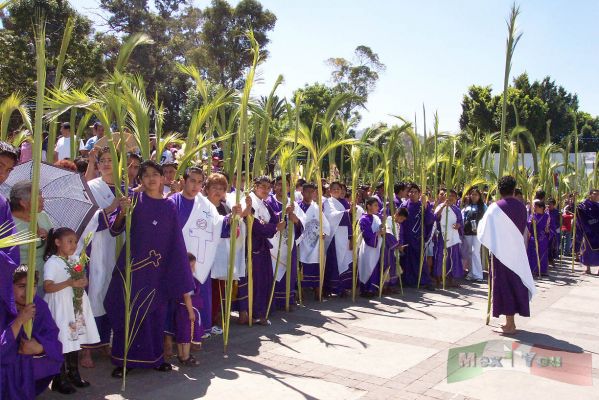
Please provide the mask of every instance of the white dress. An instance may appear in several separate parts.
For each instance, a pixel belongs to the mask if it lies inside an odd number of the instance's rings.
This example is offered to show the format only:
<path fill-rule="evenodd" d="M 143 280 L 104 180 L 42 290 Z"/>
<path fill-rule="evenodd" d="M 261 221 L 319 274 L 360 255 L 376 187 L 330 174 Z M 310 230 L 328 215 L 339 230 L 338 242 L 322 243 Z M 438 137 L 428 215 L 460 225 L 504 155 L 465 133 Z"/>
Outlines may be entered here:
<path fill-rule="evenodd" d="M 51 293 L 47 293 L 44 298 L 48 305 L 51 313 L 59 329 L 59 339 L 63 347 L 63 353 L 67 353 L 80 350 L 82 344 L 93 344 L 100 341 L 99 336 L 93 315 L 87 295 L 85 291 L 83 292 L 82 305 L 82 313 L 75 315 L 73 303 L 73 287 L 67 287 L 57 292 Z M 44 281 L 50 280 L 56 283 L 64 282 L 70 278 L 67 268 L 66 262 L 58 256 L 53 255 L 46 262 L 44 266 Z"/>

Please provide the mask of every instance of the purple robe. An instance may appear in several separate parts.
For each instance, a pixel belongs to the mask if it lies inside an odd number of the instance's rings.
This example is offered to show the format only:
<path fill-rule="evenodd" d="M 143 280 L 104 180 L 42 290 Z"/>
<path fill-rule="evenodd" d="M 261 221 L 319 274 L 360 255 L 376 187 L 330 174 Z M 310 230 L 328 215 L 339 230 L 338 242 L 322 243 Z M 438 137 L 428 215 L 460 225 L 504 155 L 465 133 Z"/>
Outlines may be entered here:
<path fill-rule="evenodd" d="M 581 263 L 586 266 L 599 266 L 599 203 L 587 199 L 578 205 L 576 212 L 577 212 L 577 238 L 582 238 L 580 246 L 581 258 Z"/>
<path fill-rule="evenodd" d="M 461 244 L 457 244 L 452 246 L 447 247 L 446 268 L 446 276 L 450 276 L 454 278 L 462 278 L 464 275 L 464 271 L 461 253 Z M 440 223 L 441 218 L 444 218 L 445 213 L 441 212 L 436 218 L 437 222 L 437 234 L 434 240 L 435 241 L 434 246 L 435 253 L 434 260 L 434 277 L 443 277 L 443 262 L 445 246 L 442 229 Z M 463 227 L 464 225 L 462 215 L 460 209 L 455 205 L 450 207 L 456 216 L 456 223 L 460 225 L 459 231 L 462 237 L 464 232 Z M 450 226 L 448 229 L 452 229 Z"/>
<path fill-rule="evenodd" d="M 334 232 L 331 232 L 332 240 L 326 252 L 326 260 L 324 278 L 324 290 L 330 293 L 334 293 L 338 295 L 342 294 L 347 290 L 351 290 L 353 282 L 353 267 L 351 263 L 347 270 L 340 275 L 339 273 L 334 234 Z M 344 206 L 347 211 L 342 217 L 338 227 L 345 226 L 348 230 L 348 240 L 351 241 L 353 233 L 352 222 L 352 217 L 350 211 L 350 205 L 348 201 L 341 198 L 337 200 Z M 315 265 L 318 271 L 318 264 Z"/>
<path fill-rule="evenodd" d="M 402 264 L 404 271 L 403 277 L 404 283 L 408 286 L 417 286 L 420 267 L 421 245 L 422 235 L 422 205 L 420 201 L 414 202 L 408 200 L 401 205 L 408 209 L 408 218 L 402 223 L 402 229 L 404 232 L 407 246 L 405 252 L 405 263 Z M 424 215 L 424 238 L 425 246 L 431 235 L 435 217 L 433 211 L 433 205 L 429 203 L 425 206 Z M 422 271 L 420 285 L 429 285 L 431 282 L 425 255 L 422 265 Z"/>
<path fill-rule="evenodd" d="M 194 289 L 193 281 L 183 237 L 178 220 L 177 210 L 172 202 L 167 199 L 154 199 L 143 193 L 135 195 L 136 203 L 132 213 L 131 236 L 132 278 L 131 299 L 138 298 L 132 308 L 131 323 L 137 330 L 137 334 L 129 349 L 127 366 L 133 368 L 148 368 L 160 366 L 163 362 L 163 335 L 166 318 L 166 305 L 169 299 L 177 299 Z M 104 303 L 113 329 L 112 363 L 118 366 L 123 365 L 125 313 L 123 286 L 123 280 L 125 265 L 125 248 L 123 247 L 112 277 Z M 114 222 L 119 210 L 111 216 L 111 231 L 115 236 L 124 231 L 124 221 L 118 228 Z M 140 316 L 135 320 L 136 315 Z"/>
<path fill-rule="evenodd" d="M 518 314 L 525 317 L 530 317 L 529 296 L 528 290 L 518 275 L 504 265 L 493 255 L 492 264 L 493 262 L 492 290 L 493 316 L 498 317 L 501 315 L 513 315 Z M 525 230 L 527 222 L 527 213 L 525 205 L 520 201 L 513 197 L 497 200 L 497 204 L 503 212 L 507 215 L 517 228 L 523 235 Z"/>
<path fill-rule="evenodd" d="M 273 238 L 277 231 L 276 228 L 279 220 L 275 213 L 269 205 L 265 203 L 270 216 L 269 221 L 261 221 L 255 217 L 252 227 L 252 251 L 253 293 L 252 318 L 257 319 L 265 318 L 271 289 L 273 281 L 273 273 L 271 256 L 270 251 L 271 245 L 268 239 Z M 248 294 L 248 276 L 240 278 L 238 286 L 238 295 L 237 299 L 239 312 L 249 311 Z"/>
<path fill-rule="evenodd" d="M 546 232 L 549 227 L 549 216 L 547 213 L 541 214 L 533 213 L 528 219 L 527 227 L 530 234 L 527 247 L 527 254 L 533 277 L 538 277 L 539 273 L 539 265 L 538 261 L 540 261 L 540 270 L 542 275 L 548 275 L 548 256 L 550 232 Z M 536 222 L 536 226 L 538 247 L 538 255 L 537 252 L 537 247 L 535 242 L 533 222 L 533 217 Z"/>
<path fill-rule="evenodd" d="M 362 238 L 367 246 L 375 248 L 378 246 L 378 240 L 382 240 L 378 234 L 378 233 L 372 231 L 373 215 L 369 214 L 363 214 L 358 223 L 358 226 L 362 234 Z M 380 258 L 379 258 L 375 267 L 366 283 L 360 282 L 360 291 L 362 294 L 373 293 L 378 293 L 380 285 L 380 278 L 381 274 L 380 267 Z M 382 267 L 386 269 L 386 264 Z"/>
<path fill-rule="evenodd" d="M 193 278 L 194 282 L 194 290 L 191 296 L 191 301 L 197 318 L 193 324 L 190 322 L 187 308 L 185 304 L 183 296 L 176 302 L 175 317 L 175 339 L 178 344 L 188 343 L 199 344 L 201 341 L 201 337 L 204 332 L 200 311 L 203 307 L 203 303 L 201 293 L 201 284 L 197 279 Z"/>
<path fill-rule="evenodd" d="M 26 336 L 22 327 L 17 337 L 13 336 L 11 325 L 16 317 L 16 311 L 6 307 L 5 303 L 0 304 L 0 398 L 8 400 L 24 400 L 33 399 L 47 388 L 53 376 L 59 373 L 63 362 L 62 345 L 58 339 L 59 330 L 54 321 L 47 305 L 41 298 L 35 295 L 34 300 L 36 307 L 36 315 L 33 322 L 32 335 L 44 348 L 44 353 L 35 356 L 18 354 L 19 341 Z"/>

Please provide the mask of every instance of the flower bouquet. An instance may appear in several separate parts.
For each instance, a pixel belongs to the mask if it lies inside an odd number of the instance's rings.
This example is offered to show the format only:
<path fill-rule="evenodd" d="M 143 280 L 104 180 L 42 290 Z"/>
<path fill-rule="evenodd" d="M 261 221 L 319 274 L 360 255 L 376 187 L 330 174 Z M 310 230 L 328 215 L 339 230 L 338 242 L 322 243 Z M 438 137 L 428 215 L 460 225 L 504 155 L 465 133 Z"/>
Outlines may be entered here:
<path fill-rule="evenodd" d="M 85 277 L 85 268 L 89 262 L 89 258 L 86 252 L 87 247 L 91 241 L 93 233 L 91 232 L 84 238 L 84 243 L 79 259 L 76 263 L 70 262 L 69 260 L 65 260 L 67 265 L 67 270 L 72 280 L 77 280 L 81 279 Z M 75 315 L 82 314 L 82 301 L 84 289 L 82 288 L 73 288 L 73 303 Z"/>

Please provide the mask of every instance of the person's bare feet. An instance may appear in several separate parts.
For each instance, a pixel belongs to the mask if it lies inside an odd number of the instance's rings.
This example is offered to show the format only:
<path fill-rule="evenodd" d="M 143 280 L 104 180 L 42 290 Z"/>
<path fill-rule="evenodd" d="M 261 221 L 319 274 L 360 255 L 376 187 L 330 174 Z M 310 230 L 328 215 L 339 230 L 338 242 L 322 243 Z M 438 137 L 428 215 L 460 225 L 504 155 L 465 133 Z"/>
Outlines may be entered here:
<path fill-rule="evenodd" d="M 96 366 L 95 365 L 91 356 L 91 350 L 89 349 L 82 349 L 81 352 L 80 365 L 85 368 L 93 368 Z"/>
<path fill-rule="evenodd" d="M 512 326 L 502 325 L 501 327 L 493 329 L 494 332 L 499 333 L 505 335 L 512 335 L 516 333 L 517 331 L 515 327 L 516 326 Z"/>
<path fill-rule="evenodd" d="M 238 324 L 241 325 L 247 325 L 249 321 L 249 316 L 247 312 L 245 311 L 239 313 Z"/>

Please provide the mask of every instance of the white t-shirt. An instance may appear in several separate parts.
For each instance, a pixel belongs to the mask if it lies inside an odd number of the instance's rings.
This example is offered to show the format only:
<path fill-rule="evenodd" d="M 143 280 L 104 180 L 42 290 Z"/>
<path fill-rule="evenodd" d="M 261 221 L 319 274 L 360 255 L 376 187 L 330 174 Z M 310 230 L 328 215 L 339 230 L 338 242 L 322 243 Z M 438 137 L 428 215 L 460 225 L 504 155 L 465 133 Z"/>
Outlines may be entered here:
<path fill-rule="evenodd" d="M 70 159 L 71 157 L 70 155 L 71 137 L 66 138 L 62 136 L 56 141 L 55 151 L 58 155 L 58 160 L 66 159 Z M 84 150 L 85 147 L 81 139 L 78 150 Z"/>

